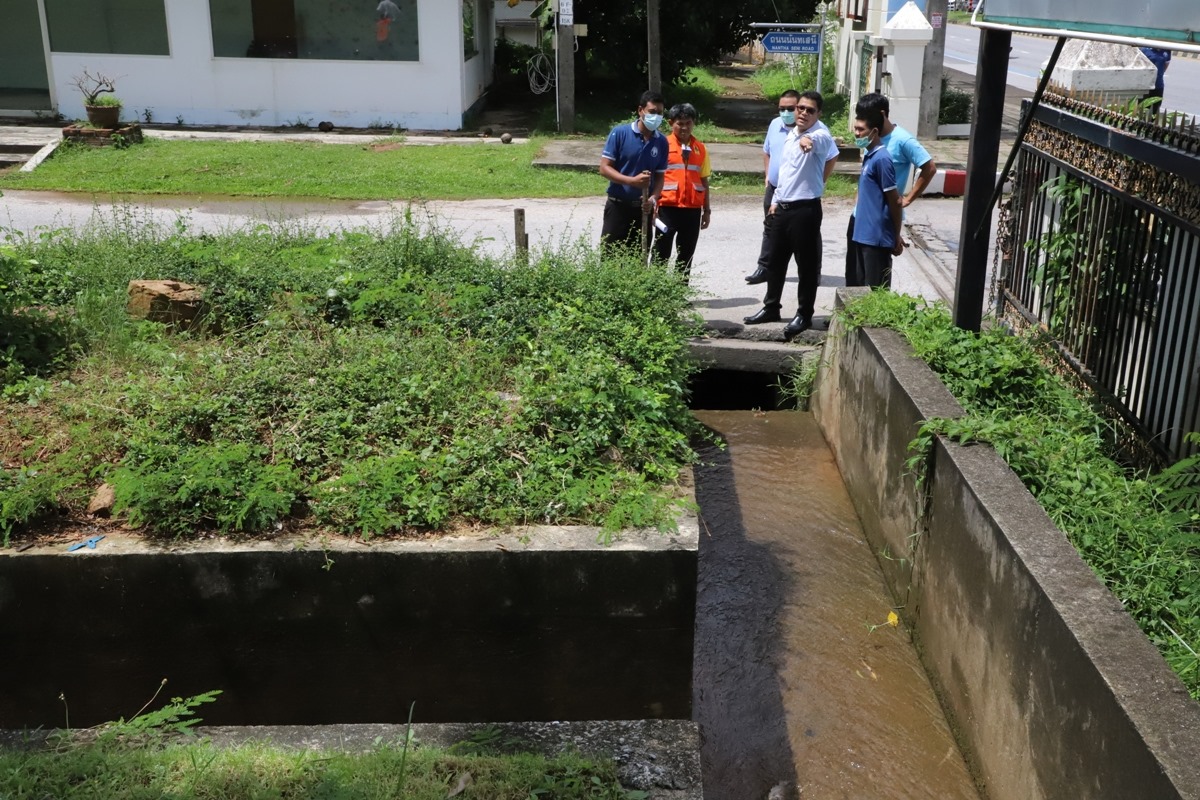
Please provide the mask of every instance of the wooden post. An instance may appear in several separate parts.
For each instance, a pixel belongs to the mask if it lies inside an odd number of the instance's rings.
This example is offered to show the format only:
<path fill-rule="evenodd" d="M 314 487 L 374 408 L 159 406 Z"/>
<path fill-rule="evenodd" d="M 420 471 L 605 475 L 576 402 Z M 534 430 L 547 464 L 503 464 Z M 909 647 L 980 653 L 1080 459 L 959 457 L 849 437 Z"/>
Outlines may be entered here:
<path fill-rule="evenodd" d="M 646 202 L 649 197 L 649 187 L 643 187 L 641 196 L 643 205 L 641 234 L 642 236 L 642 250 L 644 259 L 649 260 L 652 238 L 651 214 L 645 210 L 645 206 Z"/>
<path fill-rule="evenodd" d="M 522 207 L 514 210 L 514 239 L 516 250 L 516 257 L 519 264 L 524 265 L 528 264 L 528 237 L 526 233 L 526 222 L 525 211 Z"/>
<path fill-rule="evenodd" d="M 660 0 L 647 0 L 647 27 L 648 49 L 648 89 L 655 91 L 661 91 L 661 43 L 659 18 Z"/>

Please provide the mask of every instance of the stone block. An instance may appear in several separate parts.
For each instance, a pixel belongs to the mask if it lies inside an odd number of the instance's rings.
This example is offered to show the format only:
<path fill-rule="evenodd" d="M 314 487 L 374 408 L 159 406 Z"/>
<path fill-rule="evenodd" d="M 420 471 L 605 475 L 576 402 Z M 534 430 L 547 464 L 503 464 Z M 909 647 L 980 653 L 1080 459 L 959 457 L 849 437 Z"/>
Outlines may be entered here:
<path fill-rule="evenodd" d="M 171 280 L 131 280 L 128 288 L 129 298 L 127 309 L 129 314 L 135 318 L 164 323 L 181 330 L 192 328 L 204 314 L 203 288 Z"/>

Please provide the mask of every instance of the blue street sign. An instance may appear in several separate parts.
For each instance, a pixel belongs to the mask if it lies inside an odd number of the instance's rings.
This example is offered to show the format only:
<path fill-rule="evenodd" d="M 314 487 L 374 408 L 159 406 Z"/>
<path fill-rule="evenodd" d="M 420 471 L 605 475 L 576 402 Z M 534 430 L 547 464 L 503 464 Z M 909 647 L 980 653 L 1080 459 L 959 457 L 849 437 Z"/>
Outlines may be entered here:
<path fill-rule="evenodd" d="M 803 54 L 818 54 L 820 50 L 820 32 L 789 32 L 773 31 L 765 34 L 762 38 L 763 47 L 767 52 L 778 53 Z"/>

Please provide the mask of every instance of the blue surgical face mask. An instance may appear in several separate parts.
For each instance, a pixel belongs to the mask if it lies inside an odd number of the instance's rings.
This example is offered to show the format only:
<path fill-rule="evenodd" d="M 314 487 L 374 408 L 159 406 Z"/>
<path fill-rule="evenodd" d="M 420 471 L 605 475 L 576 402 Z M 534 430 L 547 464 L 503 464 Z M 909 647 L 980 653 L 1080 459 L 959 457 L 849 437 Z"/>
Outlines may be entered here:
<path fill-rule="evenodd" d="M 855 144 L 860 148 L 864 149 L 870 146 L 871 142 L 871 136 L 865 137 L 855 137 Z"/>
<path fill-rule="evenodd" d="M 645 113 L 642 119 L 643 123 L 648 130 L 655 131 L 660 127 L 663 120 L 663 115 L 656 113 Z"/>
<path fill-rule="evenodd" d="M 785 125 L 790 126 L 794 125 L 796 121 L 796 114 L 794 110 L 780 110 L 779 115 L 780 119 Z"/>

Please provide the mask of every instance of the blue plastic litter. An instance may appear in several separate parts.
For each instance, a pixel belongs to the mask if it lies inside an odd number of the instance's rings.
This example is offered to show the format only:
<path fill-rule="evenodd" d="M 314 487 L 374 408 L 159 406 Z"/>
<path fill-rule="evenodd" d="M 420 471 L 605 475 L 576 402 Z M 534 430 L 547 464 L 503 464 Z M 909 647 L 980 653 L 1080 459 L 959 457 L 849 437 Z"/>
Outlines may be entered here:
<path fill-rule="evenodd" d="M 85 546 L 89 549 L 95 549 L 98 542 L 106 537 L 103 535 L 96 535 L 85 540 L 74 544 L 69 547 L 67 551 L 72 552 L 84 548 Z"/>

